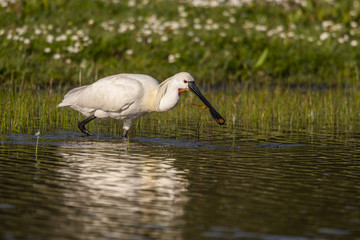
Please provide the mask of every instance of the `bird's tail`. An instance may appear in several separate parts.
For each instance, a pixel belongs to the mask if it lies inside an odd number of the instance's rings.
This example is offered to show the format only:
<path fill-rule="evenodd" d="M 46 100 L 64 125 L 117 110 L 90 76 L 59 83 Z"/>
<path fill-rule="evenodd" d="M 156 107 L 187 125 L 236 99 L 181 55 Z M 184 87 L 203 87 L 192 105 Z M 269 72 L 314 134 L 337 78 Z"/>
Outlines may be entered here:
<path fill-rule="evenodd" d="M 71 90 L 64 96 L 64 98 L 61 103 L 56 106 L 58 107 L 67 107 L 72 105 L 75 104 L 79 94 L 79 91 L 87 87 L 87 84 L 86 86 L 82 86 Z"/>

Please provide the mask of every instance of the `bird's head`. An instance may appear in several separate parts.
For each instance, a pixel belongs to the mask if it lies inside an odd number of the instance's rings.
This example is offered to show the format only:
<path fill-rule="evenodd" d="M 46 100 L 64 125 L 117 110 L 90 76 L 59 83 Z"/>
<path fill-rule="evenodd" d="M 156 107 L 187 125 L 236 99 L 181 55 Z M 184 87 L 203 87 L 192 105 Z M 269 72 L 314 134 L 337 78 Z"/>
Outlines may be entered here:
<path fill-rule="evenodd" d="M 225 122 L 224 118 L 216 111 L 203 95 L 199 89 L 196 85 L 193 77 L 189 73 L 185 72 L 181 72 L 173 76 L 173 81 L 175 81 L 178 87 L 178 91 L 179 97 L 183 92 L 187 91 L 191 91 L 197 95 L 204 103 L 208 109 L 209 109 L 211 114 L 214 119 L 218 124 L 223 125 Z"/>
<path fill-rule="evenodd" d="M 176 84 L 178 88 L 178 92 L 179 96 L 184 92 L 189 91 L 189 83 L 194 83 L 194 78 L 189 73 L 185 72 L 180 72 L 173 76 L 173 81 L 177 83 Z"/>

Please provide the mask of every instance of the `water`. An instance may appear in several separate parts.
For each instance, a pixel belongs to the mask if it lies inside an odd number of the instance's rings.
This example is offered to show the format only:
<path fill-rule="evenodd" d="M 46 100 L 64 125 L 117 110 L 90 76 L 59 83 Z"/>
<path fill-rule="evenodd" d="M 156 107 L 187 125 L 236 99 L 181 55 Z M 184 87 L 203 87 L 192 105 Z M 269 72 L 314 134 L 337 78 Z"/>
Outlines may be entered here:
<path fill-rule="evenodd" d="M 241 239 L 288 240 L 327 239 L 360 239 L 360 131 L 344 134 L 325 131 L 282 131 L 264 136 L 254 131 L 240 131 L 224 128 L 209 128 L 197 134 L 191 125 L 179 130 L 188 133 L 178 138 L 168 132 L 150 132 L 132 133 L 129 146 L 118 139 L 105 134 L 92 137 L 83 137 L 79 132 L 63 131 L 37 136 L 20 134 L 0 137 L 0 239 L 215 239 Z"/>

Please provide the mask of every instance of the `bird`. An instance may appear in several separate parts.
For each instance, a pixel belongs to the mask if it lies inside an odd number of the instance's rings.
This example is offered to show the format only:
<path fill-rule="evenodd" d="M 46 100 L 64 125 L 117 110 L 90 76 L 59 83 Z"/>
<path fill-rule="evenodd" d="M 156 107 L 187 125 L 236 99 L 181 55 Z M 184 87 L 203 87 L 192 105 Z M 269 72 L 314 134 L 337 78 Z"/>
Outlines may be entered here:
<path fill-rule="evenodd" d="M 88 136 L 94 135 L 85 126 L 94 119 L 117 119 L 123 121 L 123 130 L 122 137 L 127 140 L 129 130 L 136 120 L 146 114 L 152 112 L 164 112 L 173 109 L 178 103 L 183 93 L 189 91 L 195 93 L 203 102 L 206 106 L 202 107 L 209 110 L 214 120 L 220 125 L 224 124 L 225 120 L 206 99 L 195 83 L 194 77 L 189 72 L 181 72 L 172 76 L 160 83 L 154 78 L 148 75 L 142 74 L 122 73 L 105 77 L 96 81 L 92 84 L 78 87 L 71 90 L 65 95 L 61 103 L 57 107 L 69 107 L 83 114 L 86 118 L 82 121 L 78 122 L 78 127 L 80 131 Z"/>

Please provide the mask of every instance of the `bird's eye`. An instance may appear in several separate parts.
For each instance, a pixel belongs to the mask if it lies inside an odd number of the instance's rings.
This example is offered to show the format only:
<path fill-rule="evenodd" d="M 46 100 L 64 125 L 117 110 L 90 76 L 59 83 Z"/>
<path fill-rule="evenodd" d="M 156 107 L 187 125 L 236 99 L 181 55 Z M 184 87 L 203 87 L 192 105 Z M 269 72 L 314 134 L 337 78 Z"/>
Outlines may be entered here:
<path fill-rule="evenodd" d="M 189 81 L 185 80 L 184 79 L 184 83 L 187 83 Z"/>

